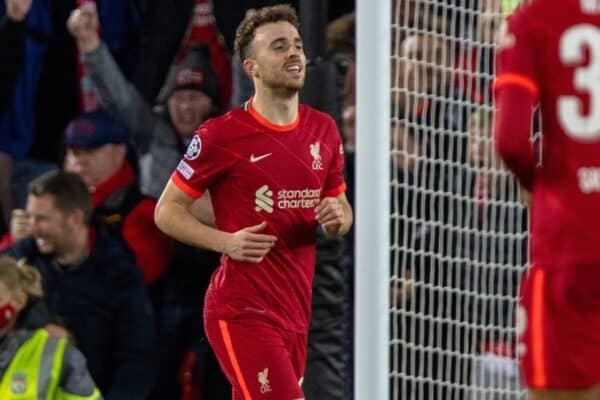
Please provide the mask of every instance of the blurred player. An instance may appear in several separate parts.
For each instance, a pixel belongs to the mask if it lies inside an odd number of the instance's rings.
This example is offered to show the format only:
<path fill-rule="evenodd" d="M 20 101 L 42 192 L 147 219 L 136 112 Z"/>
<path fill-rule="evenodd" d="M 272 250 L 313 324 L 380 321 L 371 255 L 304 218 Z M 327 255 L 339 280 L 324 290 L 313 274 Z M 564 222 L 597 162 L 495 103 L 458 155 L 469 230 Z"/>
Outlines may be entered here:
<path fill-rule="evenodd" d="M 600 0 L 532 0 L 524 2 L 509 19 L 499 36 L 497 76 L 495 87 L 497 112 L 495 126 L 495 137 L 498 152 L 526 190 L 532 192 L 531 229 L 531 271 L 522 282 L 520 304 L 517 311 L 518 351 L 521 361 L 521 371 L 531 399 L 600 399 L 600 203 Z M 533 108 L 537 103 L 541 108 L 543 135 L 541 165 L 537 166 L 538 157 L 530 142 Z"/>
<path fill-rule="evenodd" d="M 307 335 L 311 304 L 311 285 L 315 262 L 315 235 L 318 222 L 331 235 L 345 235 L 352 222 L 352 212 L 345 195 L 341 138 L 331 117 L 300 104 L 298 93 L 303 86 L 305 74 L 305 57 L 295 12 L 290 6 L 273 6 L 248 14 L 237 29 L 236 44 L 244 69 L 254 82 L 255 94 L 242 108 L 235 109 L 222 117 L 208 121 L 201 126 L 159 200 L 155 214 L 156 225 L 178 240 L 223 253 L 222 264 L 213 276 L 206 295 L 205 324 L 207 336 L 225 373 L 233 384 L 233 399 L 300 399 L 304 397 L 300 385 L 304 371 Z M 208 189 L 213 203 L 217 229 L 202 224 L 189 213 L 189 206 Z"/>

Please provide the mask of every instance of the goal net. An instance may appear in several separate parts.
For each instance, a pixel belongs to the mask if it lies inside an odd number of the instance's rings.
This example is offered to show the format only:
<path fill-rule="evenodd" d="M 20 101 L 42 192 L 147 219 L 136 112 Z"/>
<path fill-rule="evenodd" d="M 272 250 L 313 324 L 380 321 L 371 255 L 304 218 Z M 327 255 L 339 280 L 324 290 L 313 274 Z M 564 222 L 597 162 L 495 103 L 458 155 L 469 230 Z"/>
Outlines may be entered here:
<path fill-rule="evenodd" d="M 494 76 L 494 32 L 516 1 L 497 0 L 392 0 L 391 117 L 391 206 L 390 391 L 392 399 L 519 399 L 525 396 L 519 383 L 516 356 L 516 304 L 519 281 L 527 263 L 527 215 L 518 186 L 494 153 L 492 141 L 493 105 L 491 86 Z"/>

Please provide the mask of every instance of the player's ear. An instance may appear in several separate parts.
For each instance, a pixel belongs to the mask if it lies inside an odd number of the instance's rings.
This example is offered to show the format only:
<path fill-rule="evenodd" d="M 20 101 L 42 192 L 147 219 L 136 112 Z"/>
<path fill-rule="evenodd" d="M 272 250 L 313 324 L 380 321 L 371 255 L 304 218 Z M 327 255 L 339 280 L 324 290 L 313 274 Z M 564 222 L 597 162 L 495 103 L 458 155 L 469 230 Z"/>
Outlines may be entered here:
<path fill-rule="evenodd" d="M 251 79 L 255 77 L 258 77 L 258 69 L 257 64 L 254 60 L 250 58 L 246 58 L 243 62 L 242 65 L 245 72 L 250 78 Z"/>

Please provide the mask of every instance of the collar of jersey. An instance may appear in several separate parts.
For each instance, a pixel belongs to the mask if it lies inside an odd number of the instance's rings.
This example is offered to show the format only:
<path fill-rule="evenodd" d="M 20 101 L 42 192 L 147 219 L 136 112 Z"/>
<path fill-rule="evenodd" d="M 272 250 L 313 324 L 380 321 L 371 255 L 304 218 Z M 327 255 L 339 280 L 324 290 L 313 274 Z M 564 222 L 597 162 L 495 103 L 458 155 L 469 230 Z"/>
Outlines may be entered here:
<path fill-rule="evenodd" d="M 292 123 L 284 125 L 277 125 L 270 122 L 261 115 L 253 108 L 252 104 L 253 96 L 246 103 L 246 109 L 251 116 L 258 122 L 269 129 L 279 132 L 289 132 L 293 130 L 298 126 L 299 122 L 299 111 L 296 119 Z"/>

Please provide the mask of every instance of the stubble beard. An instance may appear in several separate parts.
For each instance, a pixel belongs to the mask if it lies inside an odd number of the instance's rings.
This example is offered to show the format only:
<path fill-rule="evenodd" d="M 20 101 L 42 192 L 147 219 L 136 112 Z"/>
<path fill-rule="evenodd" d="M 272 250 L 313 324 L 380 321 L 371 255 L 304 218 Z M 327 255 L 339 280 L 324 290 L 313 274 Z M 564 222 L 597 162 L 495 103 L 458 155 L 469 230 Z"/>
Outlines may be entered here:
<path fill-rule="evenodd" d="M 304 76 L 301 80 L 297 81 L 277 81 L 265 82 L 266 86 L 268 87 L 276 94 L 283 97 L 290 97 L 298 94 L 303 87 L 305 81 Z"/>

